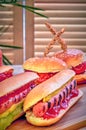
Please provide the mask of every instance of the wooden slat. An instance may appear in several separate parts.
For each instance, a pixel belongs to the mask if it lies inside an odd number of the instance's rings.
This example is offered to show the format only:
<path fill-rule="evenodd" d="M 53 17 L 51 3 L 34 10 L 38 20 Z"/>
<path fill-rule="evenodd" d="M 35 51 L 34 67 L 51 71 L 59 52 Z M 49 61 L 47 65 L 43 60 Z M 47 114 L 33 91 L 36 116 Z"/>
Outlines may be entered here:
<path fill-rule="evenodd" d="M 14 16 L 14 23 L 13 21 L 14 27 L 14 45 L 17 46 L 23 47 L 23 25 L 22 18 L 23 20 L 22 13 L 22 8 L 21 8 L 14 6 L 14 13 L 15 11 Z M 15 50 L 14 60 L 14 64 L 22 64 L 23 62 L 23 49 L 18 49 L 20 50 Z M 20 3 L 21 5 L 21 2 Z"/>
<path fill-rule="evenodd" d="M 77 45 L 75 46 L 80 45 L 82 46 L 82 45 L 86 45 L 86 39 L 71 39 L 67 38 L 66 40 L 66 38 L 64 39 L 66 43 L 72 45 Z M 45 45 L 49 45 L 47 44 L 52 40 L 47 38 L 48 39 L 41 39 L 37 38 L 39 39 L 36 38 L 35 41 L 35 47 L 37 45 L 41 45 L 41 46 Z M 81 43 L 82 43 L 83 44 L 81 44 Z"/>
<path fill-rule="evenodd" d="M 79 24 L 75 25 L 69 24 L 52 24 L 52 26 L 58 30 L 61 30 L 59 29 L 64 28 L 68 31 L 75 31 L 76 32 L 77 31 L 86 32 L 86 25 Z M 36 23 L 35 28 L 35 32 L 36 30 L 39 31 L 47 31 L 47 27 L 46 29 L 44 22 L 43 24 L 42 24 L 37 25 Z M 46 20 L 45 21 L 46 23 Z"/>
<path fill-rule="evenodd" d="M 54 17 L 60 18 L 58 17 L 63 18 L 68 17 L 69 18 L 73 18 L 71 19 L 76 18 L 80 17 L 78 18 L 82 17 L 80 18 L 86 17 L 86 11 L 78 11 L 70 10 L 72 11 L 68 10 L 66 10 L 62 9 L 64 10 L 58 9 L 60 10 L 47 10 L 43 12 L 41 10 L 40 13 L 42 13 L 50 18 L 56 18 Z M 38 17 L 37 15 L 36 17 Z M 86 6 L 85 7 L 86 9 Z M 57 8 L 57 7 L 56 6 L 56 8 Z M 77 8 L 77 7 L 76 6 L 76 8 Z M 82 6 L 82 8 L 83 8 L 83 7 Z"/>
<path fill-rule="evenodd" d="M 0 33 L 4 31 L 3 30 L 7 30 L 4 32 L 13 32 L 13 25 L 9 24 L 9 25 L 4 24 L 6 25 L 2 25 L 0 24 L 0 30 L 1 30 L 1 28 L 5 27 L 4 28 L 2 31 L 1 31 L 0 32 Z"/>
<path fill-rule="evenodd" d="M 86 0 L 71 0 L 73 1 L 67 0 L 58 0 L 58 3 L 86 3 Z M 45 2 L 43 3 L 48 2 L 52 2 L 52 0 L 47 0 L 49 1 L 44 0 L 38 1 L 40 0 L 35 0 L 36 3 L 41 3 Z M 54 3 L 57 3 L 57 0 L 53 0 Z"/>
<path fill-rule="evenodd" d="M 13 37 L 13 26 L 14 28 L 13 23 L 13 6 L 11 5 L 6 5 L 6 7 L 0 7 L 0 44 L 7 45 L 13 45 L 14 40 Z M 13 63 L 14 63 L 14 56 L 13 49 L 3 48 L 1 48 L 4 55 Z"/>
<path fill-rule="evenodd" d="M 44 45 L 43 46 L 41 45 L 37 46 L 35 46 L 36 51 L 40 51 L 45 50 L 45 48 L 48 46 Z M 86 49 L 86 48 L 85 44 L 84 46 L 77 46 L 75 45 L 71 46 L 73 45 L 68 45 L 68 48 L 72 48 L 70 47 L 75 48 L 84 49 L 82 48 Z M 59 44 L 55 46 L 54 45 L 53 50 L 57 51 L 55 50 L 59 49 L 61 50 L 61 49 Z M 55 47 L 55 48 L 54 49 L 54 47 Z M 52 51 L 52 50 L 51 49 L 51 51 Z"/>
<path fill-rule="evenodd" d="M 72 4 L 68 3 L 57 3 L 59 2 L 55 3 L 53 1 L 50 3 L 46 3 L 48 2 L 43 3 L 39 4 L 41 3 L 36 4 L 38 3 L 35 3 L 35 6 L 39 8 L 41 8 L 45 10 L 65 10 L 63 11 L 68 10 L 76 10 L 74 11 L 78 10 L 82 10 L 80 9 L 85 10 L 86 10 L 86 4 L 82 3 L 70 3 Z M 54 8 L 53 9 L 53 7 L 54 7 Z"/>
<path fill-rule="evenodd" d="M 10 39 L 5 39 L 1 40 L 0 38 L 0 44 L 2 44 L 6 45 L 4 44 L 9 45 L 13 45 L 13 39 L 9 40 Z"/>
<path fill-rule="evenodd" d="M 26 26 L 26 38 L 25 51 L 25 56 L 26 54 L 25 59 L 27 59 L 30 57 L 33 57 L 34 55 L 34 14 L 32 12 L 26 11 L 26 22 L 25 20 Z M 27 0 L 26 1 L 26 5 L 34 6 L 33 5 L 34 1 L 30 0 L 31 1 Z"/>
<path fill-rule="evenodd" d="M 8 4 L 5 4 L 3 5 L 7 7 L 2 8 L 4 7 L 0 7 L 0 29 L 3 28 L 1 33 L 1 30 L 0 32 L 0 43 L 6 45 L 20 46 L 23 47 L 23 29 L 22 22 L 23 24 L 22 19 L 22 8 L 18 7 Z M 4 54 L 8 57 L 10 61 L 12 61 L 13 64 L 22 64 L 23 62 L 23 49 L 18 49 L 20 50 L 14 49 L 5 48 L 2 50 Z M 20 4 L 22 3 L 21 1 Z M 3 32 L 3 36 L 2 34 Z"/>
<path fill-rule="evenodd" d="M 63 38 L 74 38 L 72 39 L 76 38 L 80 38 L 78 39 L 83 38 L 81 39 L 85 38 L 86 38 L 86 33 L 82 32 L 67 32 L 65 31 L 62 35 Z M 46 39 L 47 38 L 51 38 L 52 39 L 54 37 L 51 32 L 47 31 L 36 31 L 35 34 L 36 40 L 38 38 L 42 38 Z"/>
<path fill-rule="evenodd" d="M 10 20 L 13 16 L 13 12 L 1 12 L 0 10 L 0 20 L 3 19 L 3 20 L 6 19 L 10 18 Z"/>
<path fill-rule="evenodd" d="M 0 33 L 0 40 L 8 39 L 10 39 L 8 40 L 13 39 L 13 33 L 11 32 L 5 32 L 7 33 L 2 33 L 4 34 Z"/>
<path fill-rule="evenodd" d="M 52 24 L 86 24 L 86 18 L 84 18 L 82 17 L 81 19 L 80 15 L 80 13 L 78 18 L 74 17 L 73 18 L 69 16 L 70 17 L 64 17 L 66 18 L 60 17 L 50 17 L 49 20 L 46 21 L 48 21 Z M 41 24 L 45 23 L 45 18 L 35 17 L 34 21 L 35 19 L 35 24 Z M 82 16 L 82 15 L 81 14 L 81 16 Z"/>

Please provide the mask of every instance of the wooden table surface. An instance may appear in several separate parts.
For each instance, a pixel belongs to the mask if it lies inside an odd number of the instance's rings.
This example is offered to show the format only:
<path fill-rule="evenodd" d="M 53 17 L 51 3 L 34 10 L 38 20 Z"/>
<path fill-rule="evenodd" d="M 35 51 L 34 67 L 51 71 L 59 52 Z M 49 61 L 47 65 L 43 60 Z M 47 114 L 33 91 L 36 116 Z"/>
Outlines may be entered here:
<path fill-rule="evenodd" d="M 25 116 L 23 116 L 12 123 L 6 130 L 83 130 L 81 129 L 86 130 L 86 84 L 83 85 L 79 86 L 78 86 L 83 92 L 84 93 L 82 98 L 68 111 L 60 121 L 51 126 L 45 127 L 39 127 L 33 126 L 28 123 L 27 122 L 25 118 Z M 17 73 L 17 69 L 19 74 L 20 73 L 23 72 L 22 67 L 20 66 L 14 66 L 15 71 L 14 74 L 16 74 Z"/>

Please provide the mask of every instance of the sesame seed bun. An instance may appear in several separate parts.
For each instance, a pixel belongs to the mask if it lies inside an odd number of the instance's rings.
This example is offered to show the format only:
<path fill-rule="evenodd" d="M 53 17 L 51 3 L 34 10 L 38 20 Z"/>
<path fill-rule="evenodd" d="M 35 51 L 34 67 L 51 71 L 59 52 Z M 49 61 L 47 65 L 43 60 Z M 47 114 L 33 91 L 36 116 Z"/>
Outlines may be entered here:
<path fill-rule="evenodd" d="M 79 65 L 81 63 L 82 63 L 84 56 L 84 52 L 80 51 L 82 50 L 74 49 L 67 49 L 67 51 L 63 52 L 65 51 L 60 51 L 54 54 L 54 57 L 59 58 L 66 62 L 66 64 L 69 66 L 67 67 L 71 67 L 74 66 L 72 67 Z"/>
<path fill-rule="evenodd" d="M 50 58 L 52 57 L 43 57 L 41 58 L 37 57 L 33 57 L 35 58 L 30 58 L 24 62 L 23 67 L 25 70 L 34 71 L 35 72 L 42 73 L 53 72 L 57 72 L 61 70 L 68 68 L 67 67 L 66 63 L 60 59 L 54 57 Z"/>

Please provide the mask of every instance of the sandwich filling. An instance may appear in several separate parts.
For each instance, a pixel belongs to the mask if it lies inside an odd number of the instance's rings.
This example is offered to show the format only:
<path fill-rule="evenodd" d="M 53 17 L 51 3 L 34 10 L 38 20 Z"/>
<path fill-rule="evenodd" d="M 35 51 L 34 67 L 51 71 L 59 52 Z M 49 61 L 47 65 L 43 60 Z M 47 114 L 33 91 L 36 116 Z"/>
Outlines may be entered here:
<path fill-rule="evenodd" d="M 84 62 L 74 67 L 72 67 L 72 70 L 76 73 L 76 77 L 75 75 L 77 82 L 77 84 L 85 84 L 86 82 L 86 75 L 85 77 L 86 73 L 85 75 L 86 69 L 86 61 L 84 61 Z"/>
<path fill-rule="evenodd" d="M 86 61 L 74 67 L 71 68 L 75 71 L 76 74 L 81 74 L 85 72 L 86 70 Z"/>
<path fill-rule="evenodd" d="M 12 72 L 13 74 L 13 69 L 11 69 L 5 72 L 0 73 L 0 82 L 6 79 L 7 78 L 11 77 L 13 75 Z"/>
<path fill-rule="evenodd" d="M 18 103 L 19 102 L 25 98 L 29 91 L 35 87 L 37 84 L 35 79 L 34 81 L 32 81 L 22 86 L 21 87 L 21 88 L 16 89 L 12 92 L 7 93 L 7 94 L 2 96 L 1 98 L 0 96 L 0 114 L 2 114 L 14 104 Z"/>
<path fill-rule="evenodd" d="M 7 127 L 8 126 L 14 121 L 15 117 L 23 113 L 23 103 L 24 99 L 30 90 L 34 88 L 36 85 L 36 80 L 32 81 L 27 84 L 26 84 L 20 88 L 17 89 L 10 93 L 8 93 L 8 94 L 1 97 L 0 98 L 0 128 L 1 128 L 0 130 L 5 130 Z M 21 100 L 21 104 L 20 102 Z"/>
<path fill-rule="evenodd" d="M 24 71 L 27 72 L 32 72 L 36 73 L 39 77 L 37 80 L 38 83 L 41 83 L 46 80 L 53 76 L 60 71 L 56 72 L 52 72 L 40 73 L 34 71 L 26 70 Z"/>
<path fill-rule="evenodd" d="M 52 97 L 52 94 L 47 97 L 44 98 L 44 99 L 40 101 L 36 104 L 29 110 L 27 112 L 27 116 L 31 111 L 32 115 L 33 115 L 37 117 L 45 119 L 49 119 L 54 118 L 59 114 L 60 110 L 65 109 L 67 108 L 70 100 L 75 97 L 78 96 L 79 92 L 76 86 L 77 86 L 76 80 L 71 80 L 73 81 L 69 82 L 59 90 L 54 93 Z"/>

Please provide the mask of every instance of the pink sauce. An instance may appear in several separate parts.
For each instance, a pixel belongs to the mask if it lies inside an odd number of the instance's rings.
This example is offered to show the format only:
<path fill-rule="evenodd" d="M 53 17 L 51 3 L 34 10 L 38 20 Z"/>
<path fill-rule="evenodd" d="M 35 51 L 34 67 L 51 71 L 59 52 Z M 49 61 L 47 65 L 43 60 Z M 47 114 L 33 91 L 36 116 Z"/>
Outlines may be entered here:
<path fill-rule="evenodd" d="M 57 73 L 37 73 L 39 77 L 38 82 L 40 83 L 48 79 Z"/>
<path fill-rule="evenodd" d="M 55 106 L 47 111 L 43 116 L 44 119 L 47 119 L 54 118 L 59 114 L 60 110 L 65 109 L 68 107 L 68 102 L 69 104 L 70 99 L 75 97 L 78 96 L 79 93 L 77 89 L 73 89 L 72 91 L 66 99 L 62 101 L 60 105 L 56 106 Z"/>
<path fill-rule="evenodd" d="M 25 98 L 25 97 L 31 89 L 32 89 L 38 84 L 34 81 L 36 80 L 32 81 L 25 85 L 20 88 L 17 89 L 10 93 L 8 93 L 8 94 L 1 97 L 0 98 L 0 113 L 4 112 L 5 110 L 9 108 L 12 104 L 19 102 L 21 99 Z"/>
<path fill-rule="evenodd" d="M 40 73 L 34 72 L 37 74 L 38 74 L 39 77 L 37 81 L 39 82 L 37 83 L 42 83 L 44 81 L 48 79 L 57 73 L 58 72 L 52 72 L 44 73 Z M 30 73 L 30 70 L 25 70 L 27 73 L 29 71 Z"/>
<path fill-rule="evenodd" d="M 0 82 L 12 76 L 13 74 L 12 75 L 13 70 L 8 70 L 10 71 L 5 71 L 7 72 L 0 73 Z"/>

